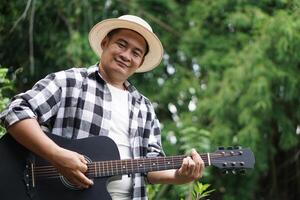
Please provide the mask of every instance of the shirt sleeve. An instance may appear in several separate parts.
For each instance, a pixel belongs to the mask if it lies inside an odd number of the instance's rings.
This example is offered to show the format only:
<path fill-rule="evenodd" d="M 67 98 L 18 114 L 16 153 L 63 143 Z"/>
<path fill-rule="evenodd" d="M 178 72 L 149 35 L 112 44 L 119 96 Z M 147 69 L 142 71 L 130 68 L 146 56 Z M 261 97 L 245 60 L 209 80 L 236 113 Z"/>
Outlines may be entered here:
<path fill-rule="evenodd" d="M 7 128 L 13 124 L 24 119 L 33 118 L 37 119 L 39 123 L 45 122 L 54 115 L 55 115 L 59 107 L 61 99 L 61 88 L 58 80 L 56 74 L 50 74 L 43 79 L 37 82 L 33 87 L 33 88 L 23 93 L 16 95 L 8 106 L 0 115 L 0 123 L 4 125 L 5 128 Z"/>
<path fill-rule="evenodd" d="M 146 157 L 150 157 L 165 156 L 165 154 L 162 147 L 161 138 L 161 132 L 159 120 L 157 118 L 153 108 L 151 104 L 151 110 L 150 110 L 152 118 L 151 123 L 150 133 L 149 137 L 149 141 L 147 149 L 147 153 Z"/>
<path fill-rule="evenodd" d="M 150 116 L 152 116 L 151 125 L 150 129 L 149 142 L 147 148 L 147 152 L 146 157 L 151 157 L 166 156 L 163 150 L 161 140 L 161 133 L 160 124 L 158 118 L 157 118 L 153 108 L 151 104 L 150 114 L 151 112 Z M 143 173 L 145 183 L 148 184 L 152 184 L 148 179 L 147 174 L 149 173 Z"/>

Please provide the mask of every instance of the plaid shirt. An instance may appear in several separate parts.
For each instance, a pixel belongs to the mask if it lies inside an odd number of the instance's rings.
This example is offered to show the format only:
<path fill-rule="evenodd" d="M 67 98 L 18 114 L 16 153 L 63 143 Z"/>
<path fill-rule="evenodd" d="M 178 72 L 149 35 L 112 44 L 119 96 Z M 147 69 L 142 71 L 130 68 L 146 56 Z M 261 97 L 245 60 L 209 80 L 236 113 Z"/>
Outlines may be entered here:
<path fill-rule="evenodd" d="M 68 70 L 55 73 L 49 75 L 35 84 L 32 89 L 18 95 L 13 98 L 8 108 L 0 114 L 0 121 L 6 128 L 18 121 L 29 118 L 36 118 L 40 125 L 43 131 L 72 139 L 76 139 L 100 135 L 109 136 L 110 123 L 111 117 L 111 104 L 112 98 L 107 85 L 98 72 L 98 64 L 87 68 L 73 68 Z M 156 156 L 164 156 L 161 145 L 159 122 L 156 117 L 154 110 L 149 100 L 142 95 L 127 81 L 125 84 L 129 92 L 129 134 L 133 158 L 149 157 Z M 144 177 L 144 174 L 133 174 L 133 184 L 132 199 L 147 199 Z"/>

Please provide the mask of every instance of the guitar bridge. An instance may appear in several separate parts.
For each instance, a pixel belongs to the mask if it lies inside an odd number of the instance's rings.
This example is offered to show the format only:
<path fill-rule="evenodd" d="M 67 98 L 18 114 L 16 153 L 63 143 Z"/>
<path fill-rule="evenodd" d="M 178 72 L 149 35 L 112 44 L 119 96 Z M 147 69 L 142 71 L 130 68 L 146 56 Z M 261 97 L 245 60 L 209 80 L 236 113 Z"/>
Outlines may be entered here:
<path fill-rule="evenodd" d="M 28 164 L 26 165 L 26 169 L 24 171 L 24 177 L 23 179 L 25 183 L 25 185 L 28 191 L 29 190 L 32 188 L 35 188 L 35 184 L 34 171 L 33 172 L 34 167 L 33 163 Z"/>
<path fill-rule="evenodd" d="M 23 175 L 23 180 L 25 184 L 26 189 L 28 196 L 32 199 L 34 199 L 36 195 L 35 186 L 36 186 L 35 183 L 34 166 L 35 165 L 31 162 L 27 162 Z"/>

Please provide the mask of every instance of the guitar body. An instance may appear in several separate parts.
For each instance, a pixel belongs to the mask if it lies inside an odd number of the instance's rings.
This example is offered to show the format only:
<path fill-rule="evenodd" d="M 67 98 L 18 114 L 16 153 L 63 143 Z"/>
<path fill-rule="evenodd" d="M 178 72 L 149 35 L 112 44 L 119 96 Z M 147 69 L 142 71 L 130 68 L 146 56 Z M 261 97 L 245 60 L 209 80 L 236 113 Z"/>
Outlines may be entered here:
<path fill-rule="evenodd" d="M 26 174 L 30 174 L 30 171 L 26 170 L 26 165 L 32 162 L 36 166 L 46 166 L 51 165 L 37 156 L 30 156 L 30 153 L 13 139 L 8 133 L 0 141 L 0 149 L 2 162 L 0 166 L 0 175 L 1 179 L 0 184 L 0 191 L 1 199 L 6 200 L 16 199 L 21 200 L 31 200 L 35 199 L 40 200 L 68 199 L 77 200 L 82 200 L 111 199 L 111 198 L 106 188 L 108 177 L 94 178 L 94 185 L 88 189 L 84 189 L 82 190 L 70 187 L 64 179 L 58 178 L 44 179 L 36 180 L 34 183 L 35 187 L 30 187 L 33 185 L 32 181 L 26 178 Z M 76 140 L 72 140 L 53 135 L 48 135 L 52 140 L 60 146 L 77 152 L 86 156 L 89 161 L 96 161 L 119 160 L 120 158 L 117 146 L 110 138 L 103 136 L 92 137 Z M 28 189 L 26 183 L 30 185 Z"/>
<path fill-rule="evenodd" d="M 112 176 L 117 176 L 123 174 L 127 174 L 144 173 L 152 171 L 158 171 L 170 169 L 179 169 L 186 155 L 163 157 L 131 159 L 120 160 L 119 152 L 117 147 L 113 140 L 108 137 L 102 136 L 92 137 L 76 140 L 72 140 L 51 134 L 48 135 L 55 143 L 62 147 L 79 153 L 85 156 L 88 163 L 88 170 L 86 175 L 94 180 L 94 185 L 87 189 L 79 189 L 70 184 L 64 177 L 63 178 L 51 164 L 39 157 L 34 155 L 19 144 L 7 133 L 0 141 L 0 152 L 1 156 L 0 173 L 0 196 L 1 200 L 54 200 L 58 199 L 75 200 L 112 200 L 107 190 L 108 179 Z M 229 147 L 226 151 L 223 147 L 212 153 L 199 154 L 207 167 L 212 165 L 227 172 L 231 170 L 234 174 L 254 167 L 255 159 L 251 150 L 247 148 L 245 149 Z"/>
<path fill-rule="evenodd" d="M 27 195 L 26 186 L 24 180 L 23 180 L 26 163 L 26 159 L 28 155 L 28 151 L 20 145 L 7 134 L 0 139 L 0 153 L 1 155 L 0 174 L 1 179 L 0 184 L 0 193 L 3 199 L 6 200 L 11 199 L 30 200 L 28 193 Z"/>

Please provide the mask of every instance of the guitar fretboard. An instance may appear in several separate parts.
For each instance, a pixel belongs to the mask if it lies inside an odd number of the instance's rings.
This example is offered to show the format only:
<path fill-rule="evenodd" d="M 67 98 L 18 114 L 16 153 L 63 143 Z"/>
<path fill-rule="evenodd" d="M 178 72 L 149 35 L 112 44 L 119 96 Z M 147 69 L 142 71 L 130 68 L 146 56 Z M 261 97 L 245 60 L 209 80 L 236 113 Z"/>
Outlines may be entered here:
<path fill-rule="evenodd" d="M 182 160 L 187 156 L 182 155 L 180 156 L 158 157 L 137 159 L 131 160 L 133 159 L 120 160 L 102 161 L 90 163 L 88 165 L 88 170 L 87 175 L 90 177 L 101 177 L 118 175 L 127 174 L 140 173 L 144 173 L 152 171 L 158 171 L 170 169 L 179 169 L 182 164 Z M 206 166 L 208 164 L 208 158 L 207 153 L 201 156 Z"/>
<path fill-rule="evenodd" d="M 101 161 L 88 163 L 88 169 L 86 175 L 91 178 L 103 177 L 119 175 L 128 174 L 140 173 L 144 173 L 152 171 L 158 171 L 170 169 L 178 169 L 182 165 L 182 161 L 187 155 L 178 155 L 180 156 L 158 157 L 148 158 L 119 160 Z M 36 179 L 51 178 L 55 178 L 60 177 L 60 175 L 57 170 L 57 169 L 52 166 L 27 166 L 31 169 L 29 175 Z M 210 165 L 210 160 L 208 152 L 207 154 L 202 154 L 200 155 L 206 166 Z"/>

